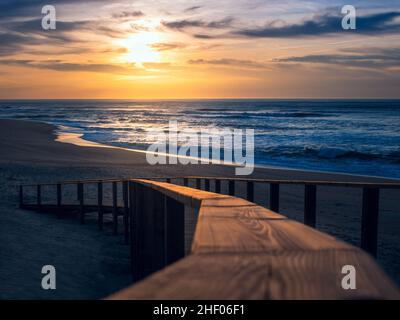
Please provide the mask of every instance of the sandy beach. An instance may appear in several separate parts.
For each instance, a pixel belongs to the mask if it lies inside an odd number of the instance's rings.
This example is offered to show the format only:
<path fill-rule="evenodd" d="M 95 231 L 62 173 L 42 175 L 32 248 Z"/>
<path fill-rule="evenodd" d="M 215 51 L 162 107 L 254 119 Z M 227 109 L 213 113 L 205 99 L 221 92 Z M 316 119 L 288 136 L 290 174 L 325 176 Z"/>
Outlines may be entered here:
<path fill-rule="evenodd" d="M 94 299 L 101 298 L 131 284 L 128 247 L 124 245 L 122 236 L 112 236 L 110 232 L 98 232 L 95 222 L 80 226 L 78 221 L 71 219 L 59 219 L 51 215 L 18 210 L 18 194 L 16 186 L 29 183 L 48 183 L 76 179 L 100 179 L 113 178 L 196 175 L 213 176 L 234 176 L 234 167 L 218 165 L 175 165 L 149 166 L 143 153 L 114 148 L 107 148 L 88 145 L 83 146 L 57 141 L 56 126 L 37 122 L 0 120 L 0 257 L 0 299 L 68 299 L 79 298 Z M 361 201 L 361 190 L 349 188 L 320 187 L 318 191 L 317 214 L 317 228 L 358 246 L 360 239 Z M 379 228 L 378 261 L 391 277 L 400 285 L 400 190 L 383 190 L 381 194 L 381 205 Z M 315 172 L 267 168 L 257 168 L 251 177 L 258 178 L 339 181 L 386 182 L 391 180 L 377 178 Z M 303 221 L 303 188 L 299 186 L 282 186 L 281 191 L 281 213 L 299 221 Z M 58 276 L 58 288 L 51 292 L 43 290 L 40 285 L 41 276 L 40 271 L 44 264 L 56 265 Z M 267 202 L 267 186 L 256 185 L 255 202 L 265 206 Z M 244 195 L 244 188 L 238 185 L 238 193 Z"/>

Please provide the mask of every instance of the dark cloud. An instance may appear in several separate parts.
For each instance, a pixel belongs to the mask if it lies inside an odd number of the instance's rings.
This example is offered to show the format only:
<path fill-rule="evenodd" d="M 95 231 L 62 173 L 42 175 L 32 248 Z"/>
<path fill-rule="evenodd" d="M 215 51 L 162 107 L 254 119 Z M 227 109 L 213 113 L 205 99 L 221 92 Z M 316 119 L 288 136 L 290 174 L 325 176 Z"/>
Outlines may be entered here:
<path fill-rule="evenodd" d="M 88 22 L 83 21 L 71 22 L 57 21 L 56 30 L 43 30 L 42 28 L 40 19 L 30 19 L 32 20 L 5 22 L 0 23 L 0 55 L 3 56 L 18 53 L 22 53 L 24 47 L 34 45 L 39 46 L 45 44 L 58 45 L 62 45 L 79 42 L 77 39 L 71 37 L 68 33 L 76 29 L 80 29 L 88 25 Z"/>
<path fill-rule="evenodd" d="M 386 49 L 374 49 L 368 50 L 364 49 L 358 50 L 354 49 L 345 54 L 308 55 L 299 57 L 292 57 L 276 59 L 273 62 L 284 63 L 312 63 L 336 65 L 341 65 L 349 67 L 362 68 L 387 68 L 400 66 L 400 48 L 388 48 Z"/>
<path fill-rule="evenodd" d="M 4 59 L 0 59 L 0 65 L 10 65 L 28 67 L 40 69 L 45 69 L 57 71 L 68 72 L 77 72 L 75 71 L 84 72 L 113 73 L 120 74 L 127 74 L 131 72 L 133 68 L 127 68 L 129 67 L 107 64 L 101 64 L 79 63 L 70 63 L 59 60 L 51 60 L 43 62 L 39 62 L 32 60 L 24 60 Z"/>
<path fill-rule="evenodd" d="M 113 14 L 112 17 L 118 19 L 122 19 L 131 18 L 140 17 L 144 16 L 144 13 L 141 11 L 124 11 L 122 12 Z"/>
<path fill-rule="evenodd" d="M 184 12 L 191 12 L 196 11 L 201 8 L 203 7 L 201 6 L 191 6 L 193 7 L 189 7 L 184 10 Z"/>
<path fill-rule="evenodd" d="M 265 64 L 250 60 L 231 59 L 225 58 L 221 58 L 223 59 L 207 60 L 203 59 L 189 60 L 188 62 L 189 64 L 198 65 L 210 65 L 229 66 L 234 66 L 244 68 L 256 68 L 254 69 L 266 68 Z"/>
<path fill-rule="evenodd" d="M 215 38 L 215 36 L 204 34 L 194 34 L 193 37 L 200 39 L 211 39 Z"/>
<path fill-rule="evenodd" d="M 151 45 L 152 48 L 158 51 L 166 51 L 171 50 L 178 49 L 186 47 L 186 45 L 182 43 L 155 43 Z"/>
<path fill-rule="evenodd" d="M 100 2 L 105 3 L 108 1 L 98 0 L 87 0 L 85 1 L 79 0 L 24 0 L 0 0 L 0 17 L 11 19 L 11 20 L 16 17 L 41 17 L 42 15 L 41 10 L 43 6 L 48 5 L 53 5 L 57 7 L 57 5 L 72 4 L 83 4 L 93 2 L 99 3 Z"/>
<path fill-rule="evenodd" d="M 356 21 L 357 26 L 357 30 L 343 30 L 341 24 L 343 16 L 341 15 L 329 15 L 317 16 L 313 19 L 304 21 L 299 24 L 276 26 L 276 20 L 264 26 L 236 31 L 234 33 L 242 36 L 260 38 L 277 38 L 310 36 L 329 35 L 329 34 L 351 32 L 355 34 L 370 34 L 395 33 L 400 31 L 400 23 L 396 22 L 396 18 L 400 17 L 400 12 L 387 12 L 365 16 L 358 16 Z"/>
<path fill-rule="evenodd" d="M 197 28 L 216 29 L 220 29 L 227 28 L 231 26 L 234 19 L 230 17 L 228 17 L 221 20 L 206 22 L 202 20 L 180 20 L 172 21 L 166 22 L 168 21 L 164 21 L 160 22 L 166 27 L 172 29 L 181 31 L 188 28 L 192 28 L 196 27 Z"/>

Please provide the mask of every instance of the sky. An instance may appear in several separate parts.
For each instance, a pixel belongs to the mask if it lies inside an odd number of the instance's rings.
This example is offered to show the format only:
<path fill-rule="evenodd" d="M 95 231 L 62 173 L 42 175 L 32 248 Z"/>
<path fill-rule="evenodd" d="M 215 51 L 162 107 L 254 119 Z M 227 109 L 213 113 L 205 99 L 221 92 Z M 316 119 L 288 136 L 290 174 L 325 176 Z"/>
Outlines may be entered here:
<path fill-rule="evenodd" d="M 216 98 L 400 98 L 400 1 L 272 0 L 137 0 L 130 1 L 74 0 L 0 0 L 0 99 L 175 99 Z M 356 13 L 356 30 L 343 30 L 341 9 L 345 5 L 354 5 Z M 42 29 L 42 6 L 52 4 L 56 10 L 56 30 Z"/>

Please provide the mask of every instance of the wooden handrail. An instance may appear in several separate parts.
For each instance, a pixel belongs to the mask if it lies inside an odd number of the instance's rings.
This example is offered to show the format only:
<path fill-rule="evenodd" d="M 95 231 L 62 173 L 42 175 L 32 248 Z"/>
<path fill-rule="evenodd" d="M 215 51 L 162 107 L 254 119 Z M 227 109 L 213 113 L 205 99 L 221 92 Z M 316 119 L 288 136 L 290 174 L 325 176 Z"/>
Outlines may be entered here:
<path fill-rule="evenodd" d="M 363 182 L 341 182 L 335 181 L 313 180 L 302 180 L 268 179 L 239 178 L 233 177 L 202 176 L 175 176 L 171 177 L 167 176 L 168 177 L 132 177 L 108 179 L 99 179 L 77 180 L 66 181 L 54 183 L 26 184 L 20 185 L 24 187 L 36 187 L 37 185 L 46 186 L 54 186 L 58 184 L 64 185 L 81 183 L 88 184 L 95 184 L 100 182 L 107 183 L 126 181 L 134 179 L 161 180 L 182 180 L 184 183 L 191 179 L 195 180 L 202 179 L 206 181 L 214 180 L 221 181 L 248 182 L 274 184 L 280 184 L 311 185 L 341 187 L 350 187 L 361 188 L 366 187 L 384 189 L 400 189 L 400 182 L 375 183 Z"/>
<path fill-rule="evenodd" d="M 133 257 L 132 269 L 138 279 L 145 279 L 113 295 L 107 299 L 398 299 L 400 295 L 398 289 L 369 255 L 359 249 L 309 227 L 289 219 L 279 214 L 242 199 L 165 183 L 140 179 L 130 181 L 131 199 L 131 216 L 132 226 L 136 233 L 131 242 Z M 167 253 L 156 239 L 161 235 L 168 243 L 171 225 L 166 222 L 173 212 L 178 220 L 173 221 L 182 228 L 181 220 L 183 212 L 185 220 L 198 215 L 197 222 L 189 255 L 166 267 Z M 355 266 L 357 274 L 357 290 L 346 290 L 341 287 L 342 268 L 347 265 Z M 182 244 L 175 239 L 173 243 L 178 251 Z M 184 205 L 184 211 L 175 204 L 178 202 Z M 173 235 L 185 231 L 175 229 Z M 153 198 L 153 202 L 144 200 Z M 153 220 L 153 224 L 145 223 Z"/>

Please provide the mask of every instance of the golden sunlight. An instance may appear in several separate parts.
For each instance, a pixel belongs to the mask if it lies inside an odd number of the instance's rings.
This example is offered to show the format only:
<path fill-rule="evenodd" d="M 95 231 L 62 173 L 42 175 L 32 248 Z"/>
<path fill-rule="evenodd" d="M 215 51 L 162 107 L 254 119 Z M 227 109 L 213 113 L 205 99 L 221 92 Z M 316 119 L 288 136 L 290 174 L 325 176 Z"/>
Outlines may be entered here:
<path fill-rule="evenodd" d="M 121 56 L 121 59 L 126 62 L 133 63 L 158 62 L 162 59 L 160 53 L 152 48 L 151 46 L 156 43 L 160 41 L 160 34 L 153 32 L 143 32 L 141 33 L 134 34 L 123 40 L 119 42 L 119 46 L 120 45 L 127 49 L 127 52 Z"/>

